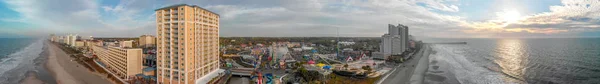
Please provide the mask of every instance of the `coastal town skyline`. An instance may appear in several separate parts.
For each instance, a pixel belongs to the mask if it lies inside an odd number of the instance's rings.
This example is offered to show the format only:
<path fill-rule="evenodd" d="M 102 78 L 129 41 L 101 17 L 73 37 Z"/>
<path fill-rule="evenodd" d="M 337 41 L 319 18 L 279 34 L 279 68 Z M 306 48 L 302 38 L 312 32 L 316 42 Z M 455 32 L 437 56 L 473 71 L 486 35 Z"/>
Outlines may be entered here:
<path fill-rule="evenodd" d="M 208 0 L 204 1 L 174 0 L 163 1 L 159 0 L 143 1 L 136 0 L 120 1 L 113 0 L 99 1 L 64 0 L 54 1 L 59 3 L 52 3 L 45 1 L 23 0 L 2 0 L 0 6 L 0 11 L 6 14 L 1 15 L 0 37 L 39 37 L 54 33 L 61 34 L 79 34 L 83 36 L 118 37 L 134 37 L 146 34 L 154 35 L 155 19 L 153 10 L 165 6 L 182 3 L 193 4 L 218 13 L 222 16 L 222 37 L 335 37 L 339 27 L 340 37 L 379 37 L 387 31 L 385 24 L 396 24 L 400 23 L 411 27 L 414 36 L 449 38 L 535 38 L 596 37 L 600 36 L 598 17 L 592 13 L 598 13 L 599 1 L 541 0 L 517 1 L 506 0 L 490 1 L 450 0 L 446 1 L 429 0 L 409 1 L 383 0 L 354 0 L 346 1 L 324 0 L 302 0 L 280 1 L 261 0 L 257 1 L 216 1 Z M 260 33 L 264 31 L 278 31 L 267 33 Z"/>
<path fill-rule="evenodd" d="M 1 0 L 0 6 L 0 45 L 0 84 L 194 84 L 501 84 L 505 83 L 578 84 L 600 83 L 600 76 L 600 56 L 600 0 L 551 0 L 497 0 L 493 1 L 473 0 L 283 0 L 165 0 L 58 0 L 54 1 L 40 0 Z"/>

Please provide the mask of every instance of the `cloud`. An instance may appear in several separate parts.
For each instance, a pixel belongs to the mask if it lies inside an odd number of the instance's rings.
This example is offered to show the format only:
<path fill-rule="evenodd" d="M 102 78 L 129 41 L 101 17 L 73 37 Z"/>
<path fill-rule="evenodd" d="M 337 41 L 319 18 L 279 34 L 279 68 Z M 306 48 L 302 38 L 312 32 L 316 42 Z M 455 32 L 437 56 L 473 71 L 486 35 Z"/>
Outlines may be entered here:
<path fill-rule="evenodd" d="M 516 22 L 508 22 L 500 20 L 495 19 L 481 22 L 470 22 L 468 21 L 461 25 L 466 28 L 462 32 L 474 34 L 475 33 L 479 34 L 486 33 L 491 33 L 495 34 L 489 36 L 496 36 L 496 37 L 508 35 L 515 35 L 514 33 L 520 33 L 516 35 L 529 36 L 534 35 L 541 36 L 545 36 L 549 37 L 558 35 L 569 36 L 578 35 L 578 33 L 591 32 L 597 32 L 600 27 L 600 2 L 595 0 L 576 1 L 570 0 L 563 0 L 562 5 L 554 6 L 549 7 L 550 11 L 522 17 Z M 503 15 L 502 12 L 498 14 Z"/>
<path fill-rule="evenodd" d="M 17 18 L 2 18 L 0 21 L 26 23 L 38 28 L 20 32 L 40 32 L 36 34 L 46 35 L 50 33 L 79 33 L 83 35 L 88 35 L 112 37 L 121 36 L 138 36 L 142 34 L 154 34 L 156 28 L 154 10 L 161 7 L 182 3 L 197 5 L 220 14 L 220 36 L 263 36 L 276 37 L 299 36 L 336 36 L 338 28 L 341 36 L 366 37 L 377 37 L 387 32 L 387 24 L 401 24 L 409 26 L 411 34 L 416 36 L 437 37 L 489 37 L 518 36 L 534 36 L 538 37 L 562 35 L 564 36 L 577 35 L 578 32 L 597 31 L 600 26 L 600 13 L 598 1 L 562 1 L 563 5 L 549 7 L 550 11 L 536 14 L 523 16 L 517 21 L 503 21 L 501 17 L 483 21 L 472 21 L 464 20 L 469 16 L 460 16 L 453 14 L 462 12 L 455 2 L 461 2 L 452 0 L 251 0 L 183 0 L 179 1 L 145 0 L 121 0 L 113 4 L 100 4 L 104 1 L 84 0 L 61 0 L 47 1 L 25 0 L 4 0 L 3 2 L 8 4 L 8 8 L 22 14 Z M 16 30 L 5 29 L 1 31 L 18 31 Z"/>
<path fill-rule="evenodd" d="M 138 29 L 144 26 L 152 23 L 153 19 L 143 19 L 146 18 L 153 18 L 153 17 L 139 15 L 149 15 L 147 14 L 141 14 L 138 9 L 130 8 L 123 2 L 114 7 L 108 6 L 101 6 L 98 1 L 88 0 L 54 0 L 50 1 L 46 0 L 38 1 L 40 0 L 4 0 L 3 2 L 7 4 L 8 8 L 19 13 L 21 17 L 17 18 L 3 19 L 3 21 L 8 21 L 19 22 L 33 25 L 34 28 L 26 31 L 17 31 L 22 33 L 35 32 L 39 33 L 31 33 L 31 36 L 44 36 L 53 33 L 61 34 L 72 33 L 80 33 L 84 35 L 95 35 L 116 36 L 121 34 L 110 35 L 103 32 L 115 32 Z M 116 16 L 105 16 L 103 13 L 112 14 Z M 144 17 L 142 18 L 136 18 L 138 17 Z M 126 33 L 125 31 L 120 33 Z"/>
<path fill-rule="evenodd" d="M 421 3 L 427 4 L 426 5 L 427 7 L 438 10 L 442 11 L 453 12 L 458 12 L 459 10 L 459 8 L 455 5 L 450 4 L 446 4 L 444 3 L 448 1 L 436 0 L 420 0 L 416 2 Z"/>

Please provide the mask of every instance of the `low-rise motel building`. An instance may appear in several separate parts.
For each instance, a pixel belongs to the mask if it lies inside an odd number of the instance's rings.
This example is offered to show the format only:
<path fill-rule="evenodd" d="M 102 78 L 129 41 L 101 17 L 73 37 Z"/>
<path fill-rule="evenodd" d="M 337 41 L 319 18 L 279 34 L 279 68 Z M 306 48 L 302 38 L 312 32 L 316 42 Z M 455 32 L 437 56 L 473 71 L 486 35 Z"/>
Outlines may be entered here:
<path fill-rule="evenodd" d="M 138 45 L 141 47 L 145 48 L 150 47 L 155 47 L 156 45 L 156 37 L 151 35 L 143 35 L 139 37 Z"/>
<path fill-rule="evenodd" d="M 75 47 L 77 48 L 81 48 L 85 47 L 85 41 L 81 40 L 77 40 L 76 42 L 75 40 Z"/>
<path fill-rule="evenodd" d="M 105 67 L 109 73 L 111 73 L 117 77 L 121 79 L 129 79 L 132 77 L 136 76 L 136 74 L 141 74 L 143 69 L 142 62 L 143 61 L 142 56 L 142 49 L 140 48 L 132 48 L 130 42 L 109 42 L 95 41 L 94 40 L 95 44 L 92 48 L 93 54 L 97 56 L 97 57 L 101 63 L 101 66 Z M 125 44 L 120 44 L 122 43 L 127 43 Z"/>

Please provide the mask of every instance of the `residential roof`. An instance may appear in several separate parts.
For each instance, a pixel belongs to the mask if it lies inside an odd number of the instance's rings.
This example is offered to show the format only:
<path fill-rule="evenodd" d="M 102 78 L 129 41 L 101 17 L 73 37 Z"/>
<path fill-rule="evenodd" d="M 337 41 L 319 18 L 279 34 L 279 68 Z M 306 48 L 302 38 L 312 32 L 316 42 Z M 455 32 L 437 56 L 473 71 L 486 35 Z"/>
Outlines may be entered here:
<path fill-rule="evenodd" d="M 144 72 L 153 71 L 157 69 L 152 67 L 151 67 L 147 67 L 143 69 Z"/>
<path fill-rule="evenodd" d="M 181 6 L 185 6 L 198 7 L 199 8 L 207 11 L 217 15 L 217 16 L 221 16 L 217 13 L 213 12 L 209 10 L 196 5 L 181 4 L 177 4 L 173 5 L 161 8 L 154 10 L 156 11 L 160 10 L 173 8 Z"/>

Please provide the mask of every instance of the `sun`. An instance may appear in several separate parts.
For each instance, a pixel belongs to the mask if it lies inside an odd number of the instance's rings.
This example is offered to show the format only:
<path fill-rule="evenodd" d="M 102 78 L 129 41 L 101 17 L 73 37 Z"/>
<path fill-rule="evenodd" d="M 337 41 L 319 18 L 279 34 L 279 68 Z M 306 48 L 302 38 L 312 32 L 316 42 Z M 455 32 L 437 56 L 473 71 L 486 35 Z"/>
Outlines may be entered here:
<path fill-rule="evenodd" d="M 519 21 L 521 18 L 521 16 L 519 12 L 517 11 L 505 11 L 501 13 L 498 13 L 499 19 L 508 23 L 513 23 Z"/>

